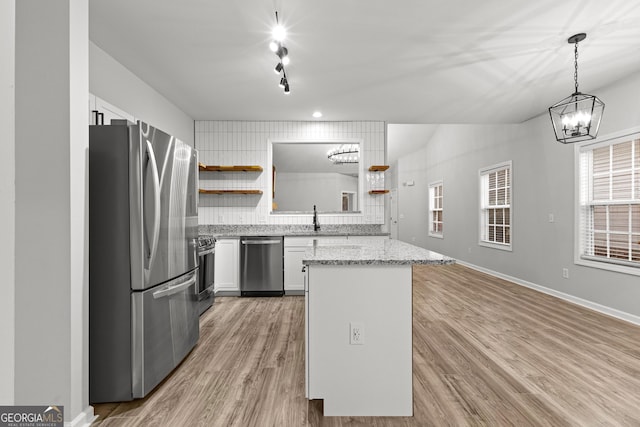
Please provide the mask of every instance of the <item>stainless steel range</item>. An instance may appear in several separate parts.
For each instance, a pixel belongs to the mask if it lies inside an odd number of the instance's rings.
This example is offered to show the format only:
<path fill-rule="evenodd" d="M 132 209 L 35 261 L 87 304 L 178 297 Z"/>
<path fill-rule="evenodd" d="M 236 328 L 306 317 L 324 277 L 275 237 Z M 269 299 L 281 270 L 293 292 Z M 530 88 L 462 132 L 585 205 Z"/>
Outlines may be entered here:
<path fill-rule="evenodd" d="M 198 239 L 198 251 L 199 265 L 198 290 L 199 312 L 201 316 L 207 309 L 213 305 L 214 301 L 214 279 L 215 257 L 215 244 L 216 240 L 213 236 L 205 235 L 200 235 Z"/>

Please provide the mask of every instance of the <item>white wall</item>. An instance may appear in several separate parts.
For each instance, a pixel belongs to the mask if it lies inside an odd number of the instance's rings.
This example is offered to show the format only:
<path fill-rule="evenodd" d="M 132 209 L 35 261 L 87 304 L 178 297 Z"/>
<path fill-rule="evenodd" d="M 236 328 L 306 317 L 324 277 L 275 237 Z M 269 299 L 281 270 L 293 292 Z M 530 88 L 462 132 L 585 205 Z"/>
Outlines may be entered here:
<path fill-rule="evenodd" d="M 93 412 L 88 403 L 87 338 L 88 314 L 87 295 L 88 291 L 86 250 L 87 232 L 87 189 L 88 109 L 88 3 L 83 0 L 68 0 L 52 2 L 16 2 L 15 105 L 15 236 L 15 403 L 21 405 L 41 405 L 56 404 L 65 406 L 65 422 L 81 424 L 90 420 Z"/>
<path fill-rule="evenodd" d="M 548 116 L 544 114 L 520 125 L 440 125 L 421 150 L 399 160 L 398 172 L 400 212 L 405 212 L 405 219 L 400 221 L 400 239 L 411 242 L 412 237 L 416 236 L 416 243 L 474 265 L 600 305 L 599 309 L 624 317 L 640 316 L 640 289 L 638 277 L 574 265 L 574 146 L 556 143 Z M 513 160 L 513 252 L 507 252 L 479 246 L 479 194 L 478 169 L 508 160 Z M 599 136 L 640 125 L 637 101 L 640 97 L 640 72 L 605 89 L 592 90 L 607 104 Z M 427 206 L 427 184 L 440 179 L 444 182 L 444 239 L 428 237 Z M 417 184 L 413 187 L 403 187 L 400 183 L 413 178 Z M 562 277 L 562 268 L 569 268 L 569 280 Z M 548 222 L 548 214 L 554 214 L 554 223 Z M 389 139 L 389 144 L 400 143 Z"/>
<path fill-rule="evenodd" d="M 90 92 L 137 118 L 146 122 L 176 137 L 193 146 L 194 142 L 194 123 L 193 119 L 108 54 L 98 46 L 90 41 L 89 46 L 89 82 Z"/>
<path fill-rule="evenodd" d="M 338 173 L 303 173 L 281 172 L 276 175 L 276 192 L 274 201 L 278 204 L 278 211 L 310 211 L 316 204 L 318 211 L 342 211 L 342 191 L 352 191 L 358 193 L 358 178 Z"/>
<path fill-rule="evenodd" d="M 0 340 L 2 347 L 0 354 L 0 405 L 14 405 L 15 315 L 14 299 L 15 293 L 15 171 L 15 143 L 14 122 L 15 118 L 14 91 L 15 76 L 14 72 L 15 60 L 15 1 L 0 1 L 0 61 L 3 65 L 0 69 L 0 127 L 3 141 L 0 145 L 0 237 L 0 267 L 3 277 L 0 287 Z"/>
<path fill-rule="evenodd" d="M 365 171 L 372 165 L 380 165 L 385 163 L 385 122 L 301 122 L 287 121 L 283 122 L 257 121 L 196 121 L 196 145 L 202 162 L 209 165 L 261 165 L 265 171 L 258 173 L 234 173 L 200 172 L 200 187 L 208 189 L 255 189 L 264 191 L 262 195 L 200 195 L 199 224 L 311 224 L 310 215 L 270 215 L 271 207 L 270 187 L 271 183 L 270 140 L 290 140 L 314 142 L 327 139 L 361 139 L 361 160 Z M 363 177 L 364 188 L 358 198 L 361 214 L 323 214 L 320 221 L 324 224 L 384 224 L 384 197 L 379 195 L 369 195 L 365 173 Z"/>

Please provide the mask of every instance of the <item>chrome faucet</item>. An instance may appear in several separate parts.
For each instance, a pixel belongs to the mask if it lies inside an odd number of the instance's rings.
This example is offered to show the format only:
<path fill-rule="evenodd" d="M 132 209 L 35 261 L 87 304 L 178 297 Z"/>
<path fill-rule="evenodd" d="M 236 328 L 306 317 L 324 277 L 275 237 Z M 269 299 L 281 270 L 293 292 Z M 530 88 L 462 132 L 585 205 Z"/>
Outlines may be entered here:
<path fill-rule="evenodd" d="M 319 231 L 320 229 L 320 224 L 318 220 L 317 210 L 316 209 L 316 205 L 313 206 L 314 210 L 313 219 L 313 223 L 314 231 Z"/>

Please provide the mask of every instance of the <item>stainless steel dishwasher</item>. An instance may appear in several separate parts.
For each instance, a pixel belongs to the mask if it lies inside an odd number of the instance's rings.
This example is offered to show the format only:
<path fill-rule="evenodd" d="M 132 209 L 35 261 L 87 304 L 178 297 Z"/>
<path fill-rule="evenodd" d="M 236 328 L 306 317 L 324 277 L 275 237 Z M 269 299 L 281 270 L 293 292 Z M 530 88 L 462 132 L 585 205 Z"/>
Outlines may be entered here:
<path fill-rule="evenodd" d="M 241 296 L 280 296 L 284 295 L 284 274 L 283 251 L 283 236 L 277 236 L 265 237 L 247 236 L 241 238 L 241 273 L 240 284 Z"/>

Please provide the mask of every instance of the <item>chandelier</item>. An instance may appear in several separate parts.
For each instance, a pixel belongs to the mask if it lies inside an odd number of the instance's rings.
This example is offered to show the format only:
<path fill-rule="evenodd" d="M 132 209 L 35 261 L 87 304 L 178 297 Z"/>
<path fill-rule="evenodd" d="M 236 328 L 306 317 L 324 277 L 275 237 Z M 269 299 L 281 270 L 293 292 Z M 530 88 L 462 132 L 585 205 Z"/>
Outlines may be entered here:
<path fill-rule="evenodd" d="M 332 163 L 337 165 L 341 164 L 358 163 L 359 161 L 359 144 L 343 144 L 338 147 L 330 150 L 327 153 L 327 157 Z"/>
<path fill-rule="evenodd" d="M 557 141 L 565 144 L 570 143 L 593 139 L 597 137 L 598 132 L 605 104 L 595 96 L 579 92 L 578 87 L 578 43 L 586 38 L 586 33 L 580 33 L 570 37 L 567 42 L 575 45 L 574 79 L 575 87 L 575 92 L 571 95 L 555 104 L 549 108 L 549 112 Z"/>

